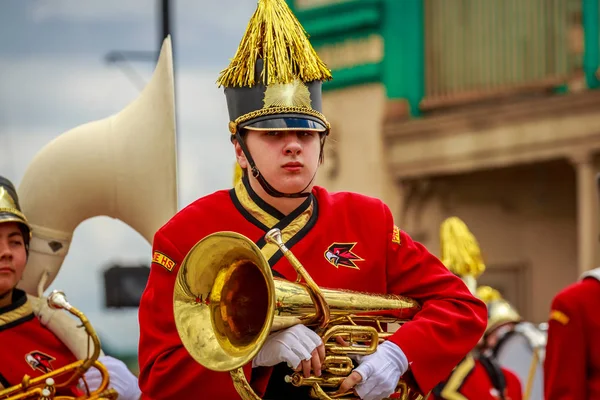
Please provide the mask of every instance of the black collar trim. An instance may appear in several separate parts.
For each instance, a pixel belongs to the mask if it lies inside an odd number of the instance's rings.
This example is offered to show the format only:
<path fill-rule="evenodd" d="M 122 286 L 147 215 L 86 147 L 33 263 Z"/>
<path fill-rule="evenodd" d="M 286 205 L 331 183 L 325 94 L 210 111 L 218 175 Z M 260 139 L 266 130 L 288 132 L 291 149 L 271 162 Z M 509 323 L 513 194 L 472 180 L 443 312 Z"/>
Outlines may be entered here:
<path fill-rule="evenodd" d="M 309 220 L 304 227 L 303 227 L 291 238 L 286 242 L 286 247 L 291 250 L 292 247 L 307 235 L 317 222 L 318 214 L 318 203 L 314 197 L 312 215 Z M 272 269 L 283 256 L 283 254 L 279 249 L 269 260 L 269 264 Z M 308 198 L 311 199 L 315 196 L 311 195 L 312 196 Z"/>
<path fill-rule="evenodd" d="M 0 314 L 2 314 L 15 310 L 20 307 L 24 305 L 27 301 L 27 297 L 25 292 L 19 289 L 14 289 L 12 295 L 12 303 L 4 307 L 0 307 Z"/>
<path fill-rule="evenodd" d="M 269 204 L 265 201 L 252 189 L 247 176 L 245 174 L 242 178 L 242 181 L 250 197 L 254 202 L 258 206 L 264 211 L 280 221 L 285 218 L 285 215 L 274 207 Z"/>
<path fill-rule="evenodd" d="M 246 219 L 253 224 L 262 230 L 266 233 L 270 229 L 257 219 L 242 205 L 237 196 L 235 192 L 235 188 L 229 191 L 230 197 L 233 203 L 236 208 L 244 217 Z"/>
<path fill-rule="evenodd" d="M 283 217 L 273 228 L 284 229 L 304 212 L 310 207 L 311 203 L 315 205 L 312 213 L 307 225 L 311 223 L 315 214 L 316 210 L 316 200 L 312 194 L 298 207 L 288 215 Z M 266 240 L 264 236 L 256 243 L 258 247 L 262 249 L 266 244 Z M 305 226 L 299 230 L 299 231 L 294 237 L 303 230 L 307 226 Z"/>
<path fill-rule="evenodd" d="M 21 307 L 24 307 L 27 303 L 28 300 L 25 292 L 19 289 L 13 289 L 12 300 L 13 300 L 11 304 L 0 308 L 0 315 L 16 310 Z M 0 331 L 6 330 L 25 322 L 29 321 L 35 317 L 32 311 L 22 317 L 0 325 Z"/>

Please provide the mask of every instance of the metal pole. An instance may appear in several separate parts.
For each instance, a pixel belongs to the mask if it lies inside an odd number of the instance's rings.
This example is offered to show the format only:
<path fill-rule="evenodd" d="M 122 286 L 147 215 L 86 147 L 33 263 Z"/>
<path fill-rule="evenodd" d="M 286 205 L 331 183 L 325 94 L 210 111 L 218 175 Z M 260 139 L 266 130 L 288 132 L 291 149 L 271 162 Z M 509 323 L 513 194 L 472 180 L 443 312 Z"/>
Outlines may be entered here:
<path fill-rule="evenodd" d="M 160 15 L 161 35 L 159 40 L 158 53 L 160 55 L 160 49 L 165 38 L 170 35 L 171 39 L 173 56 L 173 70 L 175 85 L 177 81 L 176 77 L 175 46 L 172 32 L 171 31 L 171 0 L 160 0 Z M 175 146 L 177 155 L 179 154 L 180 142 L 178 128 L 177 95 L 177 91 L 175 88 L 175 114 L 176 136 L 176 142 Z M 180 200 L 180 196 L 181 192 L 178 181 L 177 186 L 177 193 L 178 203 Z M 176 170 L 179 170 L 178 165 Z"/>
<path fill-rule="evenodd" d="M 161 0 L 161 15 L 160 13 L 162 31 L 161 32 L 161 36 L 159 40 L 159 49 L 162 44 L 163 40 L 171 33 L 170 8 L 170 0 Z"/>

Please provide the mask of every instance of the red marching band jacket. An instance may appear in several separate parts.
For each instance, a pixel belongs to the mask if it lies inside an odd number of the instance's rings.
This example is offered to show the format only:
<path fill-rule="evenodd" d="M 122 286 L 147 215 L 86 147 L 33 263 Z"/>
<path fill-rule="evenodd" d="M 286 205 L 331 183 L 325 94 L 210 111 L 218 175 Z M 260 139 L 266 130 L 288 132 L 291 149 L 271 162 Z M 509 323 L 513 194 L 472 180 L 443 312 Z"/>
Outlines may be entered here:
<path fill-rule="evenodd" d="M 557 294 L 552 302 L 549 322 L 544 369 L 544 391 L 546 400 L 600 399 L 600 269 L 596 269 L 580 281 L 567 287 Z"/>
<path fill-rule="evenodd" d="M 173 290 L 178 268 L 188 252 L 200 239 L 218 231 L 235 231 L 248 237 L 261 248 L 265 246 L 264 235 L 272 227 L 280 228 L 287 246 L 295 255 L 320 287 L 339 288 L 364 292 L 400 294 L 416 300 L 423 306 L 411 321 L 406 323 L 391 336 L 390 340 L 400 346 L 409 360 L 409 372 L 404 376 L 425 394 L 449 375 L 452 370 L 476 344 L 486 327 L 487 311 L 484 304 L 473 296 L 462 281 L 452 273 L 424 247 L 395 226 L 390 210 L 379 200 L 352 193 L 329 194 L 324 188 L 315 187 L 311 196 L 296 210 L 286 217 L 262 201 L 249 187 L 248 182 L 242 179 L 234 189 L 220 191 L 195 201 L 176 215 L 156 233 L 153 246 L 153 262 L 147 286 L 142 297 L 139 311 L 140 331 L 139 356 L 140 373 L 139 380 L 144 399 L 185 399 L 199 396 L 224 400 L 239 399 L 229 374 L 208 370 L 193 360 L 182 344 L 174 323 Z M 294 281 L 297 274 L 277 249 L 264 249 L 274 274 Z M 257 394 L 264 395 L 272 368 L 252 368 L 247 364 L 243 369 Z"/>
<path fill-rule="evenodd" d="M 15 289 L 13 293 L 13 303 L 0 309 L 0 384 L 5 388 L 20 384 L 25 374 L 34 379 L 77 361 L 76 357 L 70 351 L 61 341 L 36 318 L 28 301 L 25 292 Z M 57 395 L 72 396 L 79 396 L 84 393 L 76 387 L 77 381 L 73 385 L 57 390 Z M 70 376 L 68 374 L 56 379 L 57 385 L 65 382 Z"/>

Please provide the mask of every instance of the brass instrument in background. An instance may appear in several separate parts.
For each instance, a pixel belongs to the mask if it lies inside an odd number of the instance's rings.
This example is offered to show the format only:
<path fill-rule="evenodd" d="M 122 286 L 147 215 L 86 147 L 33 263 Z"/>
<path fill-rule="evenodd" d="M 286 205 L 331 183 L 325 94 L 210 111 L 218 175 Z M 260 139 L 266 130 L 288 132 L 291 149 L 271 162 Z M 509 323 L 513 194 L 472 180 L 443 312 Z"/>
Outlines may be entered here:
<path fill-rule="evenodd" d="M 118 399 L 118 393 L 113 389 L 109 389 L 109 375 L 107 369 L 98 360 L 101 346 L 98 336 L 85 315 L 66 301 L 66 296 L 61 291 L 53 291 L 48 298 L 48 305 L 54 309 L 63 309 L 71 313 L 80 320 L 93 345 L 92 355 L 84 360 L 80 360 L 36 378 L 31 378 L 27 375 L 23 376 L 22 383 L 0 391 L 0 400 L 68 400 L 72 399 L 105 400 L 114 400 Z M 74 385 L 80 379 L 84 380 L 83 375 L 92 367 L 98 369 L 102 377 L 102 381 L 97 390 L 91 391 L 86 387 L 86 395 L 77 397 L 56 395 L 57 389 Z M 60 377 L 68 378 L 65 382 L 57 383 L 56 379 Z"/>
<path fill-rule="evenodd" d="M 186 349 L 198 363 L 213 371 L 230 372 L 236 389 L 243 400 L 260 399 L 245 378 L 242 368 L 256 356 L 270 333 L 298 324 L 303 324 L 315 329 L 325 343 L 326 357 L 322 369 L 322 376 L 305 378 L 301 373 L 293 373 L 285 378 L 287 382 L 296 386 L 311 386 L 311 397 L 318 399 L 358 399 L 354 391 L 338 396 L 333 394 L 353 369 L 351 354 L 366 355 L 375 352 L 379 342 L 392 334 L 384 331 L 382 323 L 402 323 L 411 319 L 420 307 L 414 300 L 394 295 L 378 295 L 342 290 L 320 289 L 301 264 L 283 243 L 279 229 L 273 229 L 266 234 L 267 242 L 276 244 L 299 275 L 296 282 L 274 279 L 268 262 L 256 245 L 243 235 L 232 232 L 217 232 L 199 241 L 186 256 L 179 270 L 174 289 L 174 313 L 177 330 Z M 400 380 L 396 391 L 402 395 L 401 399 L 414 399 L 422 397 L 409 390 L 405 382 Z M 342 337 L 349 345 L 344 347 L 336 343 L 336 336 Z"/>
<path fill-rule="evenodd" d="M 151 245 L 155 232 L 177 212 L 176 136 L 173 61 L 171 40 L 168 36 L 164 41 L 152 78 L 139 96 L 122 110 L 114 115 L 78 126 L 58 136 L 39 151 L 28 166 L 18 188 L 21 207 L 32 228 L 32 238 L 27 266 L 18 287 L 31 295 L 40 297 L 58 275 L 69 251 L 75 230 L 82 223 L 95 216 L 107 216 L 121 221 L 136 231 Z"/>
<path fill-rule="evenodd" d="M 57 276 L 69 251 L 74 231 L 83 222 L 95 216 L 107 216 L 121 221 L 135 230 L 150 243 L 156 231 L 177 212 L 176 128 L 175 119 L 174 70 L 171 40 L 168 36 L 164 41 L 152 78 L 139 96 L 122 110 L 114 115 L 78 126 L 60 135 L 38 152 L 28 167 L 18 188 L 21 206 L 32 227 L 32 237 L 27 266 L 18 287 L 31 295 L 40 297 Z M 80 319 L 85 330 L 81 344 L 77 335 L 52 332 L 81 360 L 37 378 L 24 377 L 20 384 L 0 391 L 0 400 L 13 400 L 48 399 L 65 400 L 69 397 L 55 395 L 56 389 L 74 383 L 90 368 L 98 368 L 103 378 L 102 384 L 97 390 L 77 399 L 104 400 L 117 399 L 117 392 L 108 389 L 108 374 L 105 367 L 97 360 L 100 353 L 99 339 L 86 317 L 78 310 L 67 303 L 63 294 L 53 293 L 47 301 L 51 308 L 63 308 Z M 90 355 L 85 342 L 91 340 L 94 344 L 94 352 Z M 68 374 L 72 374 L 67 383 L 57 382 Z M 79 357 L 74 349 L 81 350 Z"/>

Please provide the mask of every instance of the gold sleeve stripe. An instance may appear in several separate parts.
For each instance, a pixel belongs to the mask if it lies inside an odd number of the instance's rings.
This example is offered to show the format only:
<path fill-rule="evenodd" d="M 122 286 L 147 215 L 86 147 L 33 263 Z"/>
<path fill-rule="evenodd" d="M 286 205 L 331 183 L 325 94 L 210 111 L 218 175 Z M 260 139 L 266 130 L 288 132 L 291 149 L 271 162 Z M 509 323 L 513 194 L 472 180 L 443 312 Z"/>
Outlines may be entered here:
<path fill-rule="evenodd" d="M 393 231 L 392 238 L 392 242 L 399 244 L 400 244 L 400 229 L 396 226 L 394 226 Z"/>
<path fill-rule="evenodd" d="M 568 324 L 569 320 L 568 316 L 562 312 L 558 310 L 552 310 L 550 314 L 550 320 L 554 320 L 564 325 Z"/>
<path fill-rule="evenodd" d="M 471 371 L 475 368 L 475 360 L 471 354 L 467 354 L 465 358 L 454 370 L 447 383 L 441 392 L 442 398 L 450 400 L 469 400 L 464 395 L 459 392 L 462 385 Z"/>

